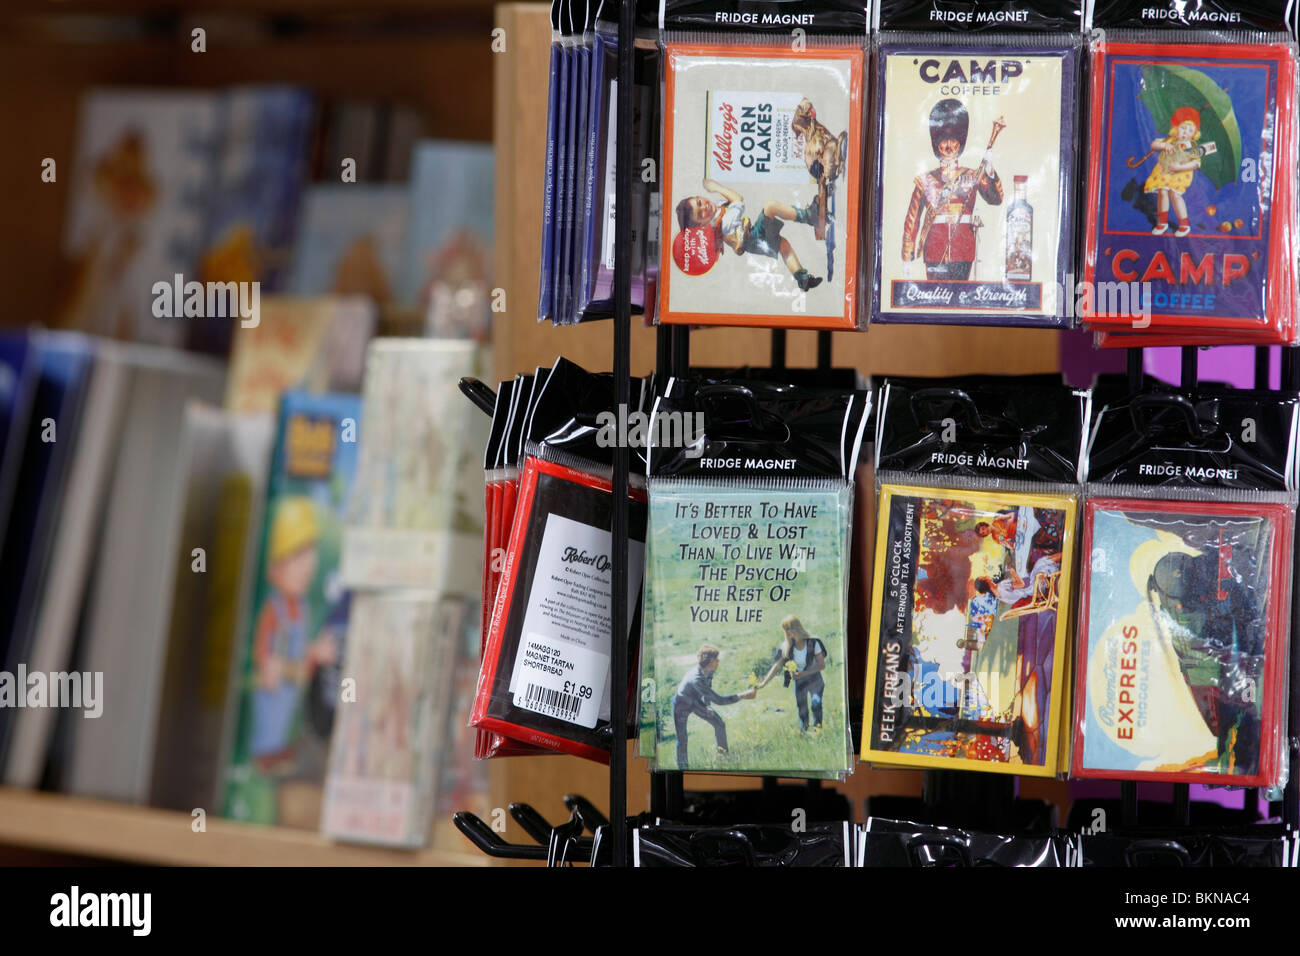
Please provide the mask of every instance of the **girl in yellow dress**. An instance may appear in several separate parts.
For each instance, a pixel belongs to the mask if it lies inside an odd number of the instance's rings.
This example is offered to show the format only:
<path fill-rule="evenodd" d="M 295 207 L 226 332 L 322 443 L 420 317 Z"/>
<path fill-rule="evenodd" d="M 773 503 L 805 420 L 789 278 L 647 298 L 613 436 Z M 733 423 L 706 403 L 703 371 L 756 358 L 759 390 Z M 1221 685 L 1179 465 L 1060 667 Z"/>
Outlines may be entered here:
<path fill-rule="evenodd" d="M 1169 208 L 1172 201 L 1178 222 L 1175 237 L 1185 237 L 1191 230 L 1183 194 L 1192 182 L 1195 170 L 1199 169 L 1204 152 L 1198 144 L 1200 137 L 1200 118 L 1198 110 L 1183 106 L 1172 113 L 1169 136 L 1152 141 L 1151 149 L 1161 151 L 1156 166 L 1145 182 L 1144 192 L 1157 194 L 1158 209 L 1157 223 L 1151 232 L 1155 235 L 1163 234 L 1169 230 Z"/>

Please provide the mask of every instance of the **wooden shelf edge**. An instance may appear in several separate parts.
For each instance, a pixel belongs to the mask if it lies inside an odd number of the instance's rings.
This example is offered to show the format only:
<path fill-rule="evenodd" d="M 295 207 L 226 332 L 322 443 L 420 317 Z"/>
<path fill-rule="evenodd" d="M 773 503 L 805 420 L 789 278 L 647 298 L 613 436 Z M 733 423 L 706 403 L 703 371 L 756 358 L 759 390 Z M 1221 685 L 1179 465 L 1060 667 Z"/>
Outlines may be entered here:
<path fill-rule="evenodd" d="M 205 832 L 193 832 L 189 814 L 177 812 L 0 786 L 0 843 L 124 862 L 169 865 L 256 866 L 484 866 L 492 861 L 479 855 L 426 849 L 414 851 L 338 843 L 313 832 L 240 823 L 208 817 Z"/>

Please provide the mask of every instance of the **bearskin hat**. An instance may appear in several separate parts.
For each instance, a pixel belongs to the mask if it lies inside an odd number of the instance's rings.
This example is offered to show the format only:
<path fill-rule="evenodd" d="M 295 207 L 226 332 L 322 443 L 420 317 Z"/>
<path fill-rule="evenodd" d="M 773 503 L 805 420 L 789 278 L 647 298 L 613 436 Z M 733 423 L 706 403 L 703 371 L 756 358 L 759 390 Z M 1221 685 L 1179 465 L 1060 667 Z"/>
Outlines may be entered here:
<path fill-rule="evenodd" d="M 934 154 L 939 157 L 939 144 L 945 140 L 954 139 L 960 143 L 960 148 L 964 149 L 967 137 L 969 124 L 969 115 L 967 109 L 959 100 L 949 98 L 940 101 L 933 107 L 929 119 L 930 132 Z"/>

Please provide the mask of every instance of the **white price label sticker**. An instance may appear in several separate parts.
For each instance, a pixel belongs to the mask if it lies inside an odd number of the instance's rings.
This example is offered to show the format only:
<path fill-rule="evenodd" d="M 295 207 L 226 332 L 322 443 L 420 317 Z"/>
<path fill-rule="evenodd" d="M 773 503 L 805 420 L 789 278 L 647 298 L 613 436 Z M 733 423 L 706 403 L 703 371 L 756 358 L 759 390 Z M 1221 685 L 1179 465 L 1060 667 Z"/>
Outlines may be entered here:
<path fill-rule="evenodd" d="M 610 662 L 607 654 L 535 634 L 528 634 L 520 650 L 517 675 L 512 695 L 514 706 L 588 728 L 594 728 L 600 716 L 601 705 L 606 696 Z"/>

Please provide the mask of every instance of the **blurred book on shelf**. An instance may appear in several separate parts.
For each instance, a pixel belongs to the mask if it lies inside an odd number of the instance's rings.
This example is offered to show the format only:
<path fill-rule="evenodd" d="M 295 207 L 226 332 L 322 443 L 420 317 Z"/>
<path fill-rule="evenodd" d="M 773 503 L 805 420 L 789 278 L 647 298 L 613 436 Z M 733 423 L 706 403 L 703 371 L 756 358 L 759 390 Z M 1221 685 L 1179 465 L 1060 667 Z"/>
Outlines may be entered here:
<path fill-rule="evenodd" d="M 238 820 L 312 828 L 319 826 L 321 790 L 337 694 L 320 694 L 321 671 L 338 663 L 348 616 L 349 597 L 340 584 L 338 569 L 343 524 L 356 471 L 361 402 L 357 395 L 288 393 L 281 402 L 251 607 L 240 644 L 238 680 L 239 710 L 236 735 L 224 786 L 225 815 Z"/>
<path fill-rule="evenodd" d="M 395 298 L 406 238 L 409 193 L 405 184 L 332 183 L 309 185 L 304 195 L 294 262 L 288 289 L 294 294 L 305 296 L 326 294 L 366 296 L 379 303 Z"/>
<path fill-rule="evenodd" d="M 482 375 L 482 349 L 469 341 L 383 338 L 372 341 L 367 355 L 364 394 L 364 427 L 355 487 L 344 537 L 341 573 L 347 587 L 427 589 L 442 594 L 476 594 L 479 588 L 477 568 L 481 563 L 482 531 L 481 509 L 472 506 L 466 479 L 468 469 L 478 469 L 477 451 L 486 439 L 487 418 L 459 395 L 458 383 L 462 377 Z"/>
<path fill-rule="evenodd" d="M 343 671 L 350 683 L 342 693 L 333 732 L 321 831 L 339 839 L 420 848 L 430 837 L 441 749 L 451 715 L 448 705 L 461 626 L 467 610 L 466 601 L 425 591 L 361 591 L 353 597 Z"/>
<path fill-rule="evenodd" d="M 69 420 L 64 419 L 65 441 L 73 442 L 63 493 L 58 503 L 58 527 L 48 527 L 49 557 L 45 573 L 28 582 L 10 632 L 6 660 L 35 674 L 48 675 L 69 668 L 78 619 L 90 572 L 100 515 L 105 503 L 122 421 L 126 393 L 130 380 L 130 347 L 100 340 L 96 342 L 83 410 L 76 422 L 76 435 L 67 435 Z M 56 715 L 50 708 L 15 709 L 0 719 L 0 764 L 6 784 L 34 787 L 40 781 Z"/>
<path fill-rule="evenodd" d="M 260 282 L 262 295 L 281 292 L 287 280 L 315 114 L 315 102 L 311 93 L 298 87 L 236 87 L 220 98 L 215 152 L 202 240 L 196 267 L 198 282 Z M 222 355 L 228 350 L 233 324 L 226 322 L 187 323 L 187 346 Z"/>
<path fill-rule="evenodd" d="M 116 434 L 103 514 L 81 626 L 69 668 L 82 674 L 102 675 L 103 717 L 89 720 L 64 710 L 62 718 L 71 724 L 63 779 L 65 790 L 74 794 L 142 803 L 148 798 L 161 680 L 173 592 L 175 558 L 182 543 L 182 459 L 177 453 L 183 443 L 187 404 L 192 398 L 217 403 L 224 389 L 224 367 L 212 359 L 165 350 L 134 347 L 127 355 L 120 428 Z M 51 670 L 69 669 L 67 657 L 51 663 Z"/>
<path fill-rule="evenodd" d="M 486 340 L 489 333 L 489 293 L 494 219 L 494 167 L 492 147 L 486 145 L 425 139 L 416 144 L 412 159 L 408 240 L 398 299 L 421 308 L 427 318 L 426 334 L 435 337 L 467 337 Z"/>
<path fill-rule="evenodd" d="M 469 725 L 469 716 L 476 692 L 481 663 L 480 652 L 481 610 L 480 601 L 470 600 L 458 635 L 449 702 L 450 715 L 446 727 L 446 738 L 441 742 L 438 787 L 435 804 L 439 815 L 448 820 L 457 811 L 468 810 L 486 819 L 491 810 L 488 763 L 475 757 L 476 730 Z"/>
<path fill-rule="evenodd" d="M 173 318 L 156 318 L 153 308 L 153 284 L 191 272 L 201 251 L 215 160 L 221 96 L 216 92 L 105 88 L 92 90 L 83 99 L 77 128 L 76 147 L 63 247 L 70 266 L 57 323 L 60 327 L 137 341 L 176 346 L 184 342 L 184 325 Z"/>
<path fill-rule="evenodd" d="M 422 335 L 487 338 L 493 211 L 493 167 L 491 146 L 423 138 L 424 116 L 408 105 L 380 100 L 320 98 L 307 88 L 290 85 L 248 85 L 214 89 L 92 88 L 82 97 L 75 136 L 76 150 L 63 233 L 64 275 L 54 324 L 59 328 L 225 355 L 239 332 L 256 326 L 258 317 L 235 312 L 277 294 L 366 296 L 381 308 L 418 311 Z M 244 294 L 256 282 L 257 297 Z"/>
<path fill-rule="evenodd" d="M 181 542 L 178 550 L 153 762 L 150 804 L 183 811 L 220 805 L 218 779 L 231 745 L 236 682 L 236 651 L 246 618 L 264 506 L 264 495 L 275 429 L 274 415 L 261 413 L 238 413 L 193 401 L 187 406 L 180 454 L 183 492 Z"/>
<path fill-rule="evenodd" d="M 375 304 L 362 296 L 274 296 L 262 300 L 260 322 L 254 327 L 238 329 L 233 336 L 225 405 L 231 411 L 276 413 L 283 394 L 291 390 L 313 392 L 359 392 L 364 370 L 365 349 L 377 325 Z"/>
<path fill-rule="evenodd" d="M 23 457 L 23 450 L 28 438 L 27 425 L 35 390 L 39 366 L 37 345 L 32 334 L 22 330 L 0 333 L 0 545 L 3 541 Z"/>
<path fill-rule="evenodd" d="M 317 138 L 313 152 L 311 173 L 314 181 L 339 182 L 346 163 L 357 183 L 391 182 L 404 181 L 409 177 L 412 148 L 424 131 L 424 119 L 419 111 L 405 104 L 362 98 L 341 98 L 326 103 L 322 108 Z"/>
<path fill-rule="evenodd" d="M 80 422 L 85 411 L 95 362 L 93 340 L 73 333 L 24 333 L 28 339 L 15 407 L 19 412 L 11 424 L 12 440 L 7 443 L 5 471 L 12 474 L 12 490 L 0 553 L 0 667 L 8 676 L 25 672 L 38 623 L 36 617 L 46 575 L 50 572 L 65 493 L 74 467 Z M 0 691 L 0 763 L 6 764 L 16 723 L 42 708 L 25 709 L 28 687 L 11 677 Z"/>
<path fill-rule="evenodd" d="M 458 383 L 463 376 L 482 374 L 483 349 L 469 340 L 379 339 L 369 344 L 364 387 L 364 427 L 341 561 L 342 583 L 355 591 L 342 672 L 354 683 L 342 691 L 333 735 L 322 830 L 340 839 L 403 846 L 422 846 L 429 841 L 440 772 L 454 738 L 452 724 L 468 715 L 452 711 L 466 615 L 478 620 L 477 577 L 465 572 L 481 564 L 482 523 L 474 494 L 480 482 L 476 450 L 486 438 L 487 418 L 459 395 Z"/>

